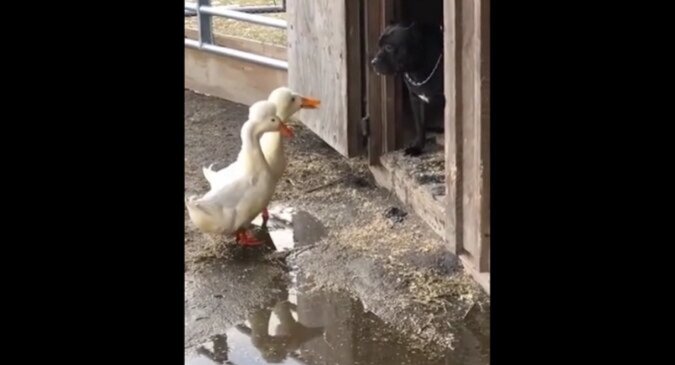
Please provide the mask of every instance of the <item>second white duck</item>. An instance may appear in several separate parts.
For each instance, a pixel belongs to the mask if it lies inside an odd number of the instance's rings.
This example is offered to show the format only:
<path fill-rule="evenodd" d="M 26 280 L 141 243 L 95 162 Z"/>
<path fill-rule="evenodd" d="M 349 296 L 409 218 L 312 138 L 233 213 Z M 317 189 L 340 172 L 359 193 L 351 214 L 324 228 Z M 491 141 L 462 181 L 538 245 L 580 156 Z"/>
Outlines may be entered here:
<path fill-rule="evenodd" d="M 191 221 L 202 231 L 206 233 L 225 234 L 235 234 L 238 243 L 246 245 L 253 245 L 261 243 L 245 227 L 267 206 L 274 192 L 276 180 L 264 156 L 260 146 L 260 137 L 266 133 L 275 132 L 288 128 L 276 114 L 276 105 L 268 101 L 261 101 L 250 106 L 249 119 L 242 127 L 241 132 L 242 148 L 235 162 L 227 167 L 228 174 L 220 179 L 218 184 L 202 197 L 192 196 L 185 201 Z"/>
<path fill-rule="evenodd" d="M 281 137 L 291 138 L 293 134 L 291 130 L 287 128 L 283 128 L 277 132 L 271 132 L 263 134 L 260 140 L 260 146 L 274 178 L 275 187 L 287 166 L 288 161 L 284 148 L 284 144 Z M 276 105 L 277 115 L 285 122 L 293 115 L 301 109 L 313 109 L 318 108 L 320 104 L 320 100 L 314 98 L 301 95 L 286 87 L 279 87 L 270 93 L 268 100 Z M 231 174 L 230 170 L 234 168 L 232 165 L 217 171 L 212 170 L 213 164 L 208 167 L 203 167 L 203 173 L 213 190 L 229 180 L 228 176 Z M 263 226 L 266 226 L 269 215 L 266 207 L 262 210 Z"/>

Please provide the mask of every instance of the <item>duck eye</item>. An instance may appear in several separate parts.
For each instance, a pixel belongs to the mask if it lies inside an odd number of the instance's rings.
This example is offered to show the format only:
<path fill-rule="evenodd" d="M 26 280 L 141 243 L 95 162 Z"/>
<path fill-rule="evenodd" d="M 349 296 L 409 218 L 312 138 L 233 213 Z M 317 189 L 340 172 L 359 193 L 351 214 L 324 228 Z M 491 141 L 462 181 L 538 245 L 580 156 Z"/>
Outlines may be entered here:
<path fill-rule="evenodd" d="M 385 51 L 390 52 L 394 51 L 393 50 L 393 46 L 392 46 L 388 44 L 384 46 Z"/>
<path fill-rule="evenodd" d="M 271 118 L 270 120 L 271 122 L 275 122 L 275 118 Z"/>
<path fill-rule="evenodd" d="M 295 97 L 292 97 L 291 100 L 291 102 L 295 102 Z"/>

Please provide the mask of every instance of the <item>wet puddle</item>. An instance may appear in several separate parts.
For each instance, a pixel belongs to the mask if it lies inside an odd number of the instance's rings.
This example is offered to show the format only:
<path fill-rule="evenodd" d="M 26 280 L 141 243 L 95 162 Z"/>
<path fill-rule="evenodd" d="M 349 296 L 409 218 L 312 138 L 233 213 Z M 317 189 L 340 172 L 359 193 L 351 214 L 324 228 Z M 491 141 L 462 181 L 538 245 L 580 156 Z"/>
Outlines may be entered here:
<path fill-rule="evenodd" d="M 314 291 L 308 294 L 299 289 L 312 282 L 296 269 L 280 268 L 274 265 L 250 262 L 223 265 L 217 264 L 206 275 L 205 283 L 197 284 L 193 297 L 210 298 L 200 303 L 194 310 L 186 312 L 186 326 L 203 326 L 192 330 L 208 340 L 189 346 L 186 350 L 186 364 L 193 365 L 234 364 L 238 365 L 279 364 L 310 365 L 384 365 L 489 364 L 489 340 L 464 328 L 458 346 L 434 360 L 428 360 L 424 351 L 412 348 L 405 337 L 364 307 L 362 303 L 345 293 Z M 306 212 L 285 208 L 270 211 L 269 234 L 277 250 L 284 251 L 315 242 L 325 235 L 325 230 L 315 218 Z M 248 302 L 247 296 L 254 297 Z"/>
<path fill-rule="evenodd" d="M 285 251 L 290 250 L 297 245 L 300 246 L 314 243 L 321 239 L 326 233 L 326 231 L 322 224 L 313 216 L 307 212 L 289 207 L 274 207 L 270 209 L 270 218 L 268 222 L 269 238 L 278 251 Z M 252 223 L 258 227 L 262 224 L 262 219 L 259 215 Z"/>

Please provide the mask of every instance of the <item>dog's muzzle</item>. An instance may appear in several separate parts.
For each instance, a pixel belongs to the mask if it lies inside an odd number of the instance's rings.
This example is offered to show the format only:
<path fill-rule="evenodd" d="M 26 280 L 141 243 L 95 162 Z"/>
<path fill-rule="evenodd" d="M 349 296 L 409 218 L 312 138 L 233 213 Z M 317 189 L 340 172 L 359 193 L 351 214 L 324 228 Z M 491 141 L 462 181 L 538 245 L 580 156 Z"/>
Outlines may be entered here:
<path fill-rule="evenodd" d="M 382 76 L 387 74 L 387 67 L 379 57 L 374 57 L 370 62 L 371 67 L 372 69 L 377 75 Z"/>

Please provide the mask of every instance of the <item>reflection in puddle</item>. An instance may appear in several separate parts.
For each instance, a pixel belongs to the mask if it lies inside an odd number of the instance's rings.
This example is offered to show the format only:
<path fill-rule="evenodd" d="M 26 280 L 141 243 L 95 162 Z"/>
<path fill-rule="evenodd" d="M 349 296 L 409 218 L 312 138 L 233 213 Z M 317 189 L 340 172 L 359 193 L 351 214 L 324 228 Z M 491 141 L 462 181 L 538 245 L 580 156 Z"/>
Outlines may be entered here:
<path fill-rule="evenodd" d="M 195 352 L 197 356 L 191 359 L 189 364 L 309 364 L 302 360 L 301 346 L 315 338 L 320 338 L 324 332 L 323 327 L 314 327 L 306 326 L 299 322 L 296 305 L 288 301 L 281 301 L 271 308 L 258 309 L 251 312 L 245 322 L 229 329 L 223 334 L 213 336 L 209 342 L 199 346 Z"/>
<path fill-rule="evenodd" d="M 309 293 L 299 290 L 312 282 L 297 270 L 291 271 L 291 280 L 276 280 L 278 273 L 263 264 L 253 262 L 246 268 L 240 263 L 227 267 L 240 273 L 250 271 L 259 277 L 257 281 L 246 275 L 233 284 L 232 275 L 227 271 L 213 271 L 201 280 L 211 281 L 209 290 L 228 293 L 207 310 L 209 318 L 195 323 L 210 322 L 207 327 L 211 334 L 206 341 L 186 350 L 187 364 L 194 365 L 232 364 L 241 365 L 276 364 L 311 365 L 325 364 L 338 365 L 406 365 L 489 364 L 489 341 L 485 336 L 466 328 L 460 329 L 460 339 L 455 349 L 433 361 L 429 361 L 423 351 L 413 349 L 407 338 L 364 307 L 360 301 L 351 297 L 346 293 L 318 291 Z M 290 250 L 296 245 L 311 244 L 320 239 L 325 232 L 319 222 L 308 213 L 285 208 L 276 211 L 270 210 L 271 218 L 268 224 L 269 234 L 278 250 Z M 228 323 L 237 323 L 219 328 L 215 324 L 225 312 L 238 312 L 232 308 L 242 305 L 241 297 L 252 290 L 261 289 L 258 285 L 265 285 L 264 290 L 273 294 L 255 305 L 246 304 L 237 319 Z"/>
<path fill-rule="evenodd" d="M 268 229 L 269 237 L 278 251 L 288 251 L 294 248 L 296 244 L 300 246 L 315 243 L 325 235 L 325 229 L 321 223 L 310 214 L 304 211 L 299 211 L 291 207 L 276 206 L 269 209 L 270 217 L 267 225 Z M 262 224 L 262 219 L 259 215 L 251 224 L 259 226 Z"/>
<path fill-rule="evenodd" d="M 304 365 L 325 364 L 348 365 L 389 365 L 489 364 L 487 348 L 476 339 L 470 341 L 464 340 L 465 345 L 447 353 L 444 358 L 430 362 L 422 352 L 411 348 L 406 343 L 406 339 L 372 313 L 365 311 L 361 303 L 350 298 L 346 294 L 319 292 L 311 294 L 298 294 L 298 303 L 294 305 L 288 301 L 282 301 L 274 307 L 252 311 L 245 322 L 230 329 L 198 347 L 195 355 L 189 360 L 189 365 L 208 364 L 293 364 Z"/>

